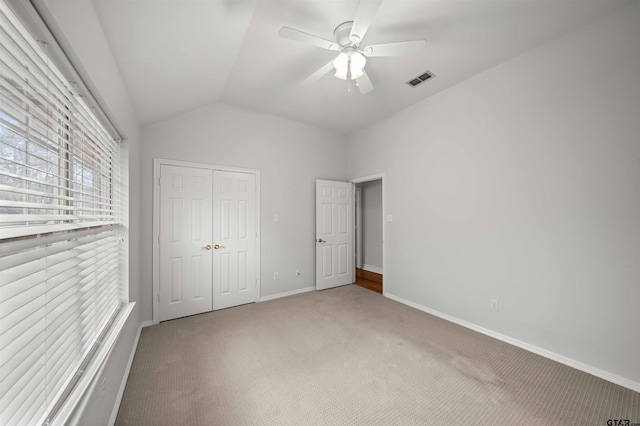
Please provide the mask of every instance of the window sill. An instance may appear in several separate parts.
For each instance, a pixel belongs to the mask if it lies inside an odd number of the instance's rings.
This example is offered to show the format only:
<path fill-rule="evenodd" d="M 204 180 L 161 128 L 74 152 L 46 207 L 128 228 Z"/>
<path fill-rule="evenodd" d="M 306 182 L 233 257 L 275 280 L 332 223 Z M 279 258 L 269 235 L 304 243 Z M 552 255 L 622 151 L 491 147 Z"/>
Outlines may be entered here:
<path fill-rule="evenodd" d="M 82 413 L 98 383 L 97 379 L 102 371 L 121 333 L 135 306 L 135 302 L 131 302 L 123 307 L 117 317 L 110 332 L 107 336 L 97 352 L 93 361 L 89 365 L 62 407 L 50 424 L 52 426 L 61 426 L 73 423 L 72 418 Z"/>

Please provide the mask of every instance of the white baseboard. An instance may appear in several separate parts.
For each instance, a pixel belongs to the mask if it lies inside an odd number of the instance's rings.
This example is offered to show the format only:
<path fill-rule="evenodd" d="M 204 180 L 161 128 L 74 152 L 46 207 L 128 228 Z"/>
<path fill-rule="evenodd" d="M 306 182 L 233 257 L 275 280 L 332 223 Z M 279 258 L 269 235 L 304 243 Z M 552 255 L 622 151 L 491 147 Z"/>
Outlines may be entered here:
<path fill-rule="evenodd" d="M 541 356 L 568 366 L 616 384 L 640 393 L 640 383 L 597 368 L 558 354 L 496 332 L 447 314 L 434 310 L 385 292 L 384 296 L 388 298 L 411 307 L 472 330 L 499 340 Z"/>
<path fill-rule="evenodd" d="M 373 266 L 371 265 L 363 264 L 362 268 L 363 270 L 379 274 L 383 274 L 383 269 L 379 267 Z"/>
<path fill-rule="evenodd" d="M 153 325 L 153 321 L 143 321 L 139 326 L 129 358 L 127 364 L 122 380 L 120 387 L 118 391 L 112 412 L 109 421 L 108 425 L 113 426 L 115 423 L 121 402 L 123 397 L 127 382 L 130 371 L 137 347 L 142 328 Z"/>
<path fill-rule="evenodd" d="M 153 321 L 151 320 L 147 320 L 149 321 L 143 321 L 140 325 L 140 329 L 150 326 L 154 325 Z M 139 332 L 140 333 L 141 329 Z"/>
<path fill-rule="evenodd" d="M 290 291 L 262 297 L 260 297 L 259 301 L 262 302 L 266 301 L 280 298 L 294 295 L 307 292 L 314 291 L 315 291 L 315 286 L 310 286 L 304 288 Z"/>

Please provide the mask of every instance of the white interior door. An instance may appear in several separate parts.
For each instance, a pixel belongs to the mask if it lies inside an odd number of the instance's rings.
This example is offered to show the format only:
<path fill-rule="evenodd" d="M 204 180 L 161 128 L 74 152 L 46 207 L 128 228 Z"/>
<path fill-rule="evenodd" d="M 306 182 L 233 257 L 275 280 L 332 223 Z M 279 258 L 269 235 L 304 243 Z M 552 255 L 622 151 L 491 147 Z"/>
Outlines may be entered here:
<path fill-rule="evenodd" d="M 162 165 L 160 173 L 160 222 L 159 245 L 160 290 L 159 297 L 161 321 L 212 311 L 212 251 L 206 247 L 212 243 L 212 170 Z"/>
<path fill-rule="evenodd" d="M 220 309 L 258 301 L 258 294 L 256 266 L 257 253 L 256 206 L 256 182 L 254 174 L 222 171 L 214 171 L 214 226 L 213 239 L 214 243 L 213 258 L 213 310 Z"/>
<path fill-rule="evenodd" d="M 353 283 L 353 214 L 352 210 L 353 188 L 353 183 L 322 180 L 316 180 L 316 289 L 320 290 Z"/>

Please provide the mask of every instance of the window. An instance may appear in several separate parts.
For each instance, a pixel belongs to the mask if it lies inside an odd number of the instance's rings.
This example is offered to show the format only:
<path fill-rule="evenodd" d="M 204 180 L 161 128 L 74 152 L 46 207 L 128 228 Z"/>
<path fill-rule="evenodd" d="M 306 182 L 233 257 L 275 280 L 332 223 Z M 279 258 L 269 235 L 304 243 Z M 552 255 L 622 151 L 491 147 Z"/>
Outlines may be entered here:
<path fill-rule="evenodd" d="M 122 290 L 126 272 L 122 219 L 125 214 L 126 188 L 120 178 L 121 148 L 117 138 L 109 134 L 91 109 L 50 61 L 45 45 L 32 37 L 4 1 L 0 0 L 0 346 L 0 425 L 45 424 L 56 415 L 95 354 L 126 299 Z"/>

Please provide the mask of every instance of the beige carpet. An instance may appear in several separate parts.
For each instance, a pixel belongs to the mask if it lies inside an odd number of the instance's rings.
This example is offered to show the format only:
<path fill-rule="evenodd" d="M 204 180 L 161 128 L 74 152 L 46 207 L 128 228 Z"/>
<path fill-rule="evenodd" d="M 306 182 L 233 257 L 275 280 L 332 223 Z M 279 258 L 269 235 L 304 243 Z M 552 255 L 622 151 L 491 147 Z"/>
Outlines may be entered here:
<path fill-rule="evenodd" d="M 283 425 L 334 425 L 351 424 L 374 425 L 607 425 L 607 419 L 629 419 L 631 424 L 640 422 L 640 394 L 413 309 L 356 286 L 352 285 L 320 292 L 313 292 L 176 320 L 143 329 L 117 420 L 116 425 L 237 425 L 260 424 Z"/>

